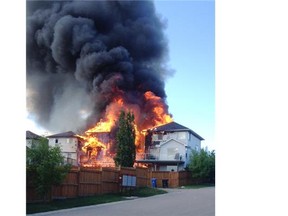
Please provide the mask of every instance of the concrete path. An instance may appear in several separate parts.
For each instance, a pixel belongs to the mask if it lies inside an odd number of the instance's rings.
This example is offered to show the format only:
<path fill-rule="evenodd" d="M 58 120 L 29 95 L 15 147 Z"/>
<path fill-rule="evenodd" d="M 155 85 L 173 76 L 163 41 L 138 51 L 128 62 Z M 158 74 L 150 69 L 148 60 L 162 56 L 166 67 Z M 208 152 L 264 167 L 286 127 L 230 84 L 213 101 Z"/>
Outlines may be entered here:
<path fill-rule="evenodd" d="M 75 208 L 43 213 L 30 214 L 36 216 L 40 215 L 59 216 L 108 216 L 156 216 L 215 216 L 215 187 L 206 187 L 208 188 L 192 189 L 167 189 L 168 193 L 145 198 L 138 198 L 130 200 L 111 203 Z"/>

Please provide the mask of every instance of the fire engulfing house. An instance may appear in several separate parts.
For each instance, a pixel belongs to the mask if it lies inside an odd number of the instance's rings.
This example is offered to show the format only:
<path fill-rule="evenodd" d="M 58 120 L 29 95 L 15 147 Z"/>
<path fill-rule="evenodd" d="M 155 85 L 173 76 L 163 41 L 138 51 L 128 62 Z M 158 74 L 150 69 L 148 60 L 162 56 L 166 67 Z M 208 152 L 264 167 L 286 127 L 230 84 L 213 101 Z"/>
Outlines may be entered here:
<path fill-rule="evenodd" d="M 143 139 L 143 149 L 140 151 L 145 153 L 137 152 L 136 157 L 135 165 L 150 167 L 155 170 L 164 171 L 179 171 L 184 169 L 188 164 L 190 155 L 193 149 L 197 151 L 201 150 L 201 141 L 204 139 L 196 133 L 190 129 L 175 122 L 170 122 L 170 123 L 159 126 L 145 131 L 145 139 Z M 111 132 L 90 132 L 84 136 L 78 135 L 71 131 L 60 133 L 48 136 L 50 146 L 60 146 L 63 155 L 67 160 L 67 162 L 77 166 L 104 167 L 114 167 L 115 164 L 113 159 L 116 153 L 115 140 L 115 134 Z"/>
<path fill-rule="evenodd" d="M 139 164 L 143 164 L 155 170 L 164 171 L 179 171 L 184 169 L 188 165 L 190 156 L 192 150 L 200 151 L 201 147 L 201 141 L 204 139 L 196 133 L 190 129 L 175 122 L 170 122 L 170 123 L 157 127 L 147 130 L 145 145 L 145 153 L 141 159 L 135 161 Z"/>
<path fill-rule="evenodd" d="M 104 166 L 107 167 L 115 166 L 111 152 L 111 147 L 112 139 L 109 132 L 99 132 L 89 133 L 89 136 L 82 136 L 78 135 L 71 131 L 67 131 L 69 132 L 60 133 L 48 136 L 47 137 L 49 140 L 49 146 L 60 146 L 62 154 L 65 158 L 67 162 L 75 166 L 85 166 L 100 167 Z"/>

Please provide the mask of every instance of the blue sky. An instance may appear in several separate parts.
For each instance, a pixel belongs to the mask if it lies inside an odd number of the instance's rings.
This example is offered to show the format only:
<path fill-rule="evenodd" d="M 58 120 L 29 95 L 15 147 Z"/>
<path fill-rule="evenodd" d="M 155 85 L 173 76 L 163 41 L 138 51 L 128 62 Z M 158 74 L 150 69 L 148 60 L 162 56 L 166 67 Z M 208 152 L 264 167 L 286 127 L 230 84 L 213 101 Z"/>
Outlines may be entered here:
<path fill-rule="evenodd" d="M 214 139 L 215 119 L 215 63 L 215 1 L 155 1 L 156 11 L 167 21 L 167 26 L 165 33 L 169 41 L 169 66 L 176 71 L 173 76 L 166 80 L 166 87 L 167 101 L 169 106 L 169 110 L 176 122 L 190 128 L 205 139 L 202 143 L 202 147 L 207 146 L 209 150 L 215 149 Z"/>

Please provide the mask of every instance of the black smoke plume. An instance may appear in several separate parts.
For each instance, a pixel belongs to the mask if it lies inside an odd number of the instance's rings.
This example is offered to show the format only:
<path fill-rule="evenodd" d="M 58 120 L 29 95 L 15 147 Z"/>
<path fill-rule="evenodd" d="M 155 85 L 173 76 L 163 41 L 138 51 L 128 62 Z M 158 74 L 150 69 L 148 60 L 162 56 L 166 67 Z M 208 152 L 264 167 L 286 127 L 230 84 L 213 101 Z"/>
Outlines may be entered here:
<path fill-rule="evenodd" d="M 27 69 L 27 110 L 39 125 L 51 131 L 58 132 L 66 130 L 84 130 L 98 122 L 102 118 L 106 108 L 117 95 L 121 95 L 127 103 L 137 105 L 144 116 L 149 116 L 149 110 L 144 110 L 145 102 L 143 94 L 147 91 L 151 91 L 157 96 L 163 99 L 168 113 L 168 106 L 166 105 L 165 80 L 172 72 L 167 66 L 168 55 L 167 40 L 163 32 L 166 24 L 156 12 L 153 1 L 110 1 L 27 1 L 27 18 L 26 22 L 27 30 Z"/>

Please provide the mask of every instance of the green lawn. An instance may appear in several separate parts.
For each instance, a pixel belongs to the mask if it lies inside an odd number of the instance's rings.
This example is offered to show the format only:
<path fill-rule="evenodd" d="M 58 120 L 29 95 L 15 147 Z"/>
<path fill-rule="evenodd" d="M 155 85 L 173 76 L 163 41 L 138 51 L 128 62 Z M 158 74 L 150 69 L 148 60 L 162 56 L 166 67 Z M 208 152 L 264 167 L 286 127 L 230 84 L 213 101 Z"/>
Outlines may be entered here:
<path fill-rule="evenodd" d="M 115 194 L 109 194 L 93 196 L 77 198 L 64 199 L 60 200 L 53 200 L 52 202 L 48 203 L 30 203 L 26 205 L 26 213 L 29 214 L 41 212 L 45 212 L 50 211 L 70 208 L 84 206 L 94 205 L 99 204 L 119 201 L 123 200 L 127 200 L 129 196 L 144 197 L 152 196 L 155 195 L 159 194 L 168 193 L 165 191 L 160 189 L 152 188 L 144 187 L 146 188 L 138 188 L 134 190 L 128 190 L 121 192 L 123 193 Z"/>
<path fill-rule="evenodd" d="M 187 189 L 197 189 L 207 187 L 215 187 L 215 184 L 194 184 L 196 185 L 191 185 L 183 186 L 180 188 Z"/>

